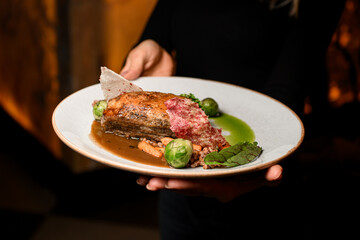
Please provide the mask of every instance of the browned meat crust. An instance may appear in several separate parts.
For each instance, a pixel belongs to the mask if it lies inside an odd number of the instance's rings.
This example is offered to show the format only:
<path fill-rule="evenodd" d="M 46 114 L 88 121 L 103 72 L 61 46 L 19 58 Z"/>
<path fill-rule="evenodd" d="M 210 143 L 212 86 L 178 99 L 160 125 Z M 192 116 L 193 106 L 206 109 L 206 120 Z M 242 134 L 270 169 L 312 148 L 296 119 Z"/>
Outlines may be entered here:
<path fill-rule="evenodd" d="M 164 137 L 175 137 L 174 133 L 170 130 L 170 123 L 164 102 L 177 96 L 173 94 L 154 92 L 141 91 L 139 92 L 133 92 L 125 93 L 113 99 L 109 100 L 107 108 L 104 112 L 101 123 L 106 131 L 110 131 L 123 136 L 129 137 L 140 138 L 144 137 L 148 139 L 159 140 Z"/>

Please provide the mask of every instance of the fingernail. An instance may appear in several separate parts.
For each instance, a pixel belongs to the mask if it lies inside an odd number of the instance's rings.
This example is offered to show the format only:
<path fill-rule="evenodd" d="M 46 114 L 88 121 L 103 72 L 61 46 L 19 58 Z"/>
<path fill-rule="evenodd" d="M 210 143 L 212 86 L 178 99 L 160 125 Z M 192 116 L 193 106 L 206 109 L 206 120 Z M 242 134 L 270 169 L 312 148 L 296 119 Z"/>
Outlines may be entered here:
<path fill-rule="evenodd" d="M 276 181 L 283 179 L 282 178 L 282 172 L 279 172 L 276 177 L 275 180 Z"/>
<path fill-rule="evenodd" d="M 146 186 L 146 184 L 147 182 L 140 178 L 139 177 L 136 181 L 137 184 L 142 186 Z"/>
<path fill-rule="evenodd" d="M 172 189 L 171 186 L 168 185 L 168 181 L 166 181 L 166 183 L 164 185 L 165 188 L 168 189 Z"/>
<path fill-rule="evenodd" d="M 122 76 L 125 76 L 128 72 L 129 71 L 124 71 L 120 72 L 121 77 Z"/>
<path fill-rule="evenodd" d="M 151 187 L 148 183 L 146 186 L 147 189 L 151 191 L 155 191 L 155 188 Z"/>
<path fill-rule="evenodd" d="M 281 179 L 282 177 L 282 171 L 278 171 L 275 175 L 274 173 L 273 181 L 276 181 Z"/>

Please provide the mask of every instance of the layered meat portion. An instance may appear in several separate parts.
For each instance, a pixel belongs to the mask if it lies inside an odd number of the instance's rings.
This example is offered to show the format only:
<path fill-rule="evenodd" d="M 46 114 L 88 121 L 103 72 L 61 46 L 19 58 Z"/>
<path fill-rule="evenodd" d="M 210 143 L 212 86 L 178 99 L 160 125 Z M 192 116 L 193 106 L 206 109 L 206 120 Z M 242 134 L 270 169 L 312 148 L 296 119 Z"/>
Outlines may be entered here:
<path fill-rule="evenodd" d="M 138 92 L 128 92 L 121 95 L 108 101 L 108 105 L 103 115 L 101 122 L 106 131 L 110 131 L 122 136 L 137 138 L 145 138 L 158 141 L 164 137 L 175 137 L 175 135 L 170 128 L 170 122 L 168 113 L 166 111 L 167 109 L 164 102 L 177 96 L 172 94 L 156 92 L 140 91 Z"/>
<path fill-rule="evenodd" d="M 166 101 L 165 104 L 167 111 L 169 115 L 171 127 L 170 128 L 175 134 L 179 138 L 183 138 L 192 141 L 192 143 L 199 145 L 203 147 L 208 147 L 213 150 L 220 148 L 228 143 L 221 133 L 222 129 L 214 128 L 209 121 L 208 117 L 198 104 L 189 99 L 185 98 L 173 98 Z"/>

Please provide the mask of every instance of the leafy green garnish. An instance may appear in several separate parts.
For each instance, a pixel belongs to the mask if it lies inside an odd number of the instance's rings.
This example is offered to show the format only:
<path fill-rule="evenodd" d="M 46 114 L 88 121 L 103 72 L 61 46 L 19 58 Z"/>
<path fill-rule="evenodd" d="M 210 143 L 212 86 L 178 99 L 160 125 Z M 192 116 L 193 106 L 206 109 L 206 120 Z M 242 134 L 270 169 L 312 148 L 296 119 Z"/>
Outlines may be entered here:
<path fill-rule="evenodd" d="M 193 93 L 188 93 L 190 94 L 180 94 L 180 96 L 188 98 L 192 100 L 193 102 L 198 103 L 200 108 L 202 107 L 200 103 L 201 102 L 198 98 L 197 99 Z"/>
<path fill-rule="evenodd" d="M 247 142 L 243 142 L 234 145 L 230 147 L 224 149 L 218 152 L 212 152 L 207 155 L 204 159 L 205 164 L 210 165 L 221 165 L 227 167 L 233 167 L 245 164 L 250 162 L 256 159 L 262 152 L 262 148 L 257 145 L 257 142 L 251 143 Z"/>

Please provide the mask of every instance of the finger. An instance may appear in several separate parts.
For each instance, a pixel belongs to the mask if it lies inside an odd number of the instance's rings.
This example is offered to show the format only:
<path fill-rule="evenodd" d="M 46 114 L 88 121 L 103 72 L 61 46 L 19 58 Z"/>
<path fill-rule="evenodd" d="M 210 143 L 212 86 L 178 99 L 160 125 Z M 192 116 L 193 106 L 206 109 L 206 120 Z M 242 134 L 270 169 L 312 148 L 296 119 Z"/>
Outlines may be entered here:
<path fill-rule="evenodd" d="M 131 58 L 129 55 L 126 60 L 125 64 L 121 70 L 120 71 L 120 76 L 121 74 L 124 78 L 125 77 L 129 70 L 131 65 Z"/>
<path fill-rule="evenodd" d="M 168 189 L 181 190 L 195 191 L 199 189 L 203 191 L 206 190 L 202 187 L 204 187 L 203 180 L 201 179 L 168 179 L 167 183 L 165 187 Z"/>
<path fill-rule="evenodd" d="M 216 179 L 205 179 L 207 180 L 201 179 L 168 179 L 167 183 L 165 186 L 166 189 L 168 189 L 190 196 L 198 196 L 217 197 L 217 194 L 215 192 L 219 190 L 219 189 L 216 184 L 218 180 Z"/>
<path fill-rule="evenodd" d="M 165 188 L 176 192 L 182 194 L 189 196 L 202 196 L 200 195 L 206 196 L 208 191 L 208 184 L 204 184 L 204 181 L 200 179 L 168 179 L 167 184 L 166 182 Z"/>
<path fill-rule="evenodd" d="M 169 180 L 166 178 L 154 177 L 152 178 L 151 178 L 146 186 L 147 189 L 151 191 L 156 191 L 164 189 L 166 189 L 167 181 Z"/>
<path fill-rule="evenodd" d="M 150 177 L 148 176 L 139 176 L 139 177 L 136 182 L 138 182 L 136 183 L 142 186 L 146 186 L 148 183 L 150 179 Z"/>
<path fill-rule="evenodd" d="M 145 61 L 144 57 L 140 56 L 137 54 L 129 54 L 128 58 L 125 65 L 121 71 L 120 74 L 121 75 L 125 78 L 129 80 L 134 80 L 141 76 L 144 70 L 144 61 Z"/>
<path fill-rule="evenodd" d="M 268 186 L 273 187 L 277 186 L 281 183 L 283 175 L 283 170 L 281 166 L 279 165 L 274 165 L 273 167 L 269 168 L 266 174 L 265 175 L 265 185 Z"/>
<path fill-rule="evenodd" d="M 275 165 L 271 167 L 270 167 L 266 173 L 265 175 L 265 179 L 268 181 L 274 181 L 281 180 L 283 171 L 283 168 L 279 165 Z"/>

